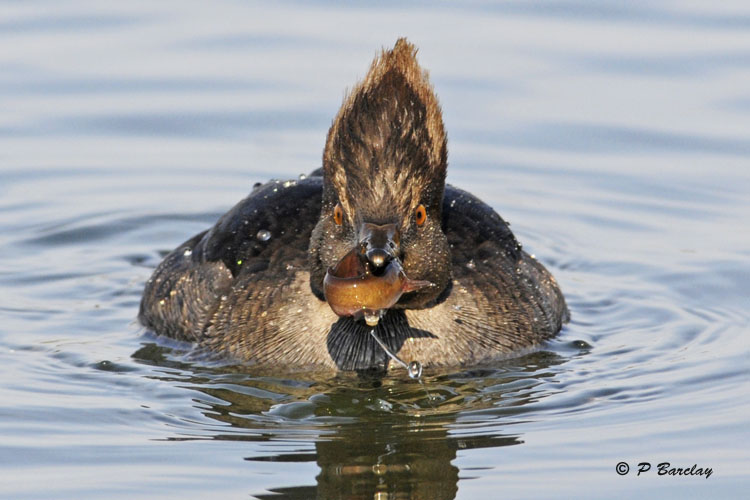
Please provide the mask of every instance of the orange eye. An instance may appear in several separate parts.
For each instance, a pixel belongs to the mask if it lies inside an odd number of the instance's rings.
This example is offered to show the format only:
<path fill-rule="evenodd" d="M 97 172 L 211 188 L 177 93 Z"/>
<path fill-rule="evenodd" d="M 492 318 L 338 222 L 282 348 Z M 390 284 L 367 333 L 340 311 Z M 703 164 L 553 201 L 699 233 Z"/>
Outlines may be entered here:
<path fill-rule="evenodd" d="M 333 213 L 335 225 L 342 225 L 343 221 L 343 210 L 340 204 L 337 204 L 334 209 Z"/>
<path fill-rule="evenodd" d="M 424 205 L 420 204 L 416 209 L 415 213 L 416 217 L 416 223 L 418 226 L 422 226 L 425 222 L 427 218 L 427 214 Z"/>

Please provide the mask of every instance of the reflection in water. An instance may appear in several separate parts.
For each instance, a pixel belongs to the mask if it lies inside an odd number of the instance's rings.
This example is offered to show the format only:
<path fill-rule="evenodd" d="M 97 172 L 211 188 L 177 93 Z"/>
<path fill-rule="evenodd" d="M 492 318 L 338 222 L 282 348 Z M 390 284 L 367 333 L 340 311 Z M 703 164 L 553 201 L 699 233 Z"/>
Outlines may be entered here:
<path fill-rule="evenodd" d="M 478 433 L 469 431 L 461 419 L 471 420 L 472 413 L 480 412 L 482 421 L 504 418 L 510 426 L 530 403 L 536 403 L 552 392 L 537 387 L 546 382 L 552 382 L 566 359 L 551 352 L 537 352 L 496 367 L 451 374 L 426 374 L 422 383 L 410 379 L 402 372 L 382 378 L 342 373 L 296 374 L 288 379 L 248 372 L 249 368 L 231 367 L 201 371 L 173 359 L 168 349 L 148 343 L 133 355 L 138 361 L 182 371 L 182 386 L 202 392 L 207 397 L 197 400 L 205 417 L 230 425 L 232 430 L 210 433 L 210 439 L 264 442 L 273 443 L 272 454 L 245 456 L 246 461 L 298 463 L 315 461 L 320 469 L 316 484 L 268 489 L 271 493 L 254 495 L 258 499 L 347 498 L 362 499 L 385 498 L 450 499 L 456 497 L 459 470 L 453 463 L 458 450 L 481 448 L 499 448 L 523 443 L 519 435 L 502 431 L 503 425 L 493 425 L 492 430 Z M 314 443 L 314 454 L 309 451 L 310 443 Z"/>

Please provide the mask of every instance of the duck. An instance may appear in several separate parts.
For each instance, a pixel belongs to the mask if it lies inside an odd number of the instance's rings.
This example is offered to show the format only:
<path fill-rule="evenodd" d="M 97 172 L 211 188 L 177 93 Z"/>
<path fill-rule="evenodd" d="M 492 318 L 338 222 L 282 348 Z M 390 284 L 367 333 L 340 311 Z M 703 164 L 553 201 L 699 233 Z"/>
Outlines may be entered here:
<path fill-rule="evenodd" d="M 214 226 L 192 237 L 165 256 L 146 283 L 138 318 L 149 331 L 193 344 L 193 355 L 273 369 L 326 369 L 356 371 L 395 369 L 391 352 L 401 359 L 418 360 L 426 368 L 479 366 L 535 349 L 556 335 L 571 317 L 563 295 L 552 273 L 523 249 L 507 224 L 492 207 L 467 192 L 446 183 L 447 141 L 441 109 L 427 72 L 418 65 L 416 46 L 401 37 L 391 50 L 383 49 L 374 59 L 365 77 L 348 92 L 327 134 L 320 168 L 297 179 L 271 181 L 254 187 L 251 193 L 217 220 Z"/>

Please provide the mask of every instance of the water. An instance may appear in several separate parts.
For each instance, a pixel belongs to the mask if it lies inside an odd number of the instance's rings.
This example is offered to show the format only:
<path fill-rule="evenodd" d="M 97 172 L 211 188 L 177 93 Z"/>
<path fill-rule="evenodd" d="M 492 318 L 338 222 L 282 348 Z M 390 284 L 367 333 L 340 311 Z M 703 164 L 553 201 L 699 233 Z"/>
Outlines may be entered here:
<path fill-rule="evenodd" d="M 0 359 L 0 498 L 382 498 L 598 497 L 742 497 L 748 488 L 750 233 L 750 9 L 745 2 L 509 2 L 499 6 L 476 2 L 460 9 L 449 3 L 402 5 L 217 2 L 7 2 L 0 5 Z M 319 165 L 325 134 L 344 92 L 365 72 L 376 49 L 403 35 L 416 43 L 442 102 L 449 139 L 449 181 L 480 196 L 506 217 L 523 244 L 553 271 L 568 298 L 573 322 L 541 351 L 478 370 L 423 373 L 421 384 L 399 369 L 381 383 L 348 375 L 265 373 L 191 363 L 181 355 L 186 346 L 155 339 L 134 322 L 143 284 L 164 253 L 205 228 L 260 181 L 270 178 L 295 179 Z M 659 462 L 713 468 L 712 477 L 657 476 Z M 636 477 L 638 462 L 651 462 L 653 470 Z M 630 465 L 627 477 L 614 472 L 619 461 Z"/>

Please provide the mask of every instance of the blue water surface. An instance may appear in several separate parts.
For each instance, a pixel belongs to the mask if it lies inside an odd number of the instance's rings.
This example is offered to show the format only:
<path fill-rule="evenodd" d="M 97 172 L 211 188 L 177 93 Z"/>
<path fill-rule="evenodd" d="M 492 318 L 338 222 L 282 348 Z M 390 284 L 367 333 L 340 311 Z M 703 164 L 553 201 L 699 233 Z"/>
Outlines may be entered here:
<path fill-rule="evenodd" d="M 613 1 L 455 2 L 97 2 L 0 2 L 0 497 L 18 499 L 175 498 L 375 498 L 741 498 L 749 487 L 750 343 L 750 8 L 747 2 L 617 2 Z M 261 180 L 295 178 L 319 166 L 326 132 L 345 92 L 365 73 L 374 54 L 401 36 L 413 41 L 440 97 L 449 138 L 449 181 L 487 201 L 509 221 L 525 248 L 552 270 L 566 294 L 573 318 L 558 338 L 536 352 L 480 369 L 426 372 L 422 385 L 399 370 L 380 382 L 342 373 L 262 373 L 247 367 L 216 367 L 187 360 L 184 346 L 155 337 L 135 322 L 143 284 L 166 251 L 206 228 Z M 711 477 L 658 475 L 657 464 L 665 462 L 672 468 L 711 468 Z M 619 461 L 630 465 L 626 476 L 615 472 Z M 650 462 L 652 470 L 636 475 L 640 462 Z"/>

